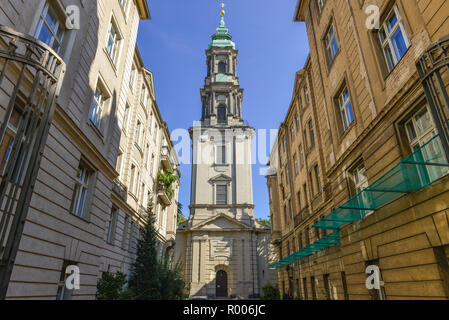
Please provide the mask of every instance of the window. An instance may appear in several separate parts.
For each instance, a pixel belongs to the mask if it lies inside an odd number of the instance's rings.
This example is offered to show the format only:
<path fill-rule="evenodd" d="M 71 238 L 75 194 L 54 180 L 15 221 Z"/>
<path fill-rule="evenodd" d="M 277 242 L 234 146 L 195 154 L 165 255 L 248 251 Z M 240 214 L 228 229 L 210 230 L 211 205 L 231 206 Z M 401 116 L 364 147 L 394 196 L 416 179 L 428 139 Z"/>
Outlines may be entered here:
<path fill-rule="evenodd" d="M 116 207 L 112 207 L 111 213 L 111 217 L 108 225 L 107 236 L 107 240 L 106 238 L 107 243 L 112 244 L 115 239 L 115 233 L 117 220 L 118 214 L 118 210 Z"/>
<path fill-rule="evenodd" d="M 325 41 L 326 50 L 329 64 L 332 63 L 335 57 L 338 52 L 339 48 L 338 49 L 338 44 L 335 32 L 334 24 L 332 23 L 328 30 L 326 34 Z"/>
<path fill-rule="evenodd" d="M 316 289 L 315 278 L 313 275 L 311 278 L 311 282 L 312 296 L 313 300 L 317 300 L 317 294 Z"/>
<path fill-rule="evenodd" d="M 309 228 L 308 225 L 305 229 L 305 246 L 311 245 L 310 244 L 310 239 Z"/>
<path fill-rule="evenodd" d="M 129 180 L 130 191 L 133 192 L 135 187 L 136 181 L 135 183 L 136 173 L 136 167 L 133 163 L 131 166 L 130 181 Z"/>
<path fill-rule="evenodd" d="M 305 100 L 308 105 L 309 102 L 309 93 L 308 88 L 306 85 L 304 88 L 304 92 Z"/>
<path fill-rule="evenodd" d="M 304 299 L 307 300 L 308 298 L 307 282 L 307 278 L 303 278 L 303 289 Z"/>
<path fill-rule="evenodd" d="M 288 214 L 289 216 L 288 212 L 288 209 L 286 205 L 284 205 L 284 219 L 285 225 L 288 225 Z"/>
<path fill-rule="evenodd" d="M 225 205 L 228 203 L 227 196 L 227 185 L 216 185 L 216 204 L 219 205 Z"/>
<path fill-rule="evenodd" d="M 297 132 L 300 128 L 300 123 L 298 115 L 299 114 L 295 114 L 295 118 L 296 128 Z"/>
<path fill-rule="evenodd" d="M 109 56 L 115 64 L 118 55 L 119 45 L 119 43 L 121 39 L 120 35 L 119 35 L 116 27 L 114 21 L 111 21 L 110 26 L 108 32 L 107 42 L 106 46 L 106 50 Z"/>
<path fill-rule="evenodd" d="M 322 191 L 320 179 L 319 172 L 318 164 L 317 163 L 314 167 L 314 171 L 317 188 L 317 191 L 320 192 Z"/>
<path fill-rule="evenodd" d="M 330 275 L 328 274 L 324 274 L 326 275 L 323 275 L 324 286 L 325 290 L 326 298 L 330 300 L 334 299 L 333 298 L 332 288 L 330 280 Z"/>
<path fill-rule="evenodd" d="M 145 85 L 142 85 L 142 88 L 140 98 L 140 103 L 144 105 L 145 103 L 147 93 L 147 89 Z"/>
<path fill-rule="evenodd" d="M 66 271 L 68 267 L 73 265 L 77 265 L 77 263 L 65 260 L 64 260 L 60 275 L 56 297 L 56 300 L 72 300 L 72 298 L 73 290 L 71 290 L 67 289 L 66 284 L 67 277 L 71 274 L 67 274 Z"/>
<path fill-rule="evenodd" d="M 102 121 L 102 117 L 104 112 L 105 106 L 105 100 L 107 99 L 104 91 L 100 86 L 98 83 L 97 86 L 94 96 L 91 108 L 90 115 L 90 119 L 97 129 L 101 130 Z"/>
<path fill-rule="evenodd" d="M 137 120 L 136 128 L 135 129 L 135 133 L 134 142 L 138 145 L 140 145 L 141 138 L 142 124 L 140 120 Z"/>
<path fill-rule="evenodd" d="M 34 37 L 50 46 L 59 54 L 62 46 L 62 42 L 64 37 L 64 32 L 65 32 L 63 24 L 61 23 L 52 7 L 47 3 L 44 8 L 42 12 L 35 32 Z"/>
<path fill-rule="evenodd" d="M 72 207 L 71 212 L 79 217 L 85 217 L 86 213 L 87 205 L 87 201 L 89 190 L 90 179 L 92 174 L 92 170 L 86 166 L 83 162 L 80 162 L 76 179 L 75 186 L 74 195 L 72 201 Z"/>
<path fill-rule="evenodd" d="M 300 145 L 299 148 L 299 155 L 301 168 L 303 167 L 305 163 L 304 159 L 304 155 L 302 145 Z"/>
<path fill-rule="evenodd" d="M 218 123 L 221 124 L 226 124 L 227 121 L 226 116 L 226 106 L 222 105 L 221 105 L 217 108 L 218 118 Z"/>
<path fill-rule="evenodd" d="M 295 173 L 297 175 L 299 174 L 299 170 L 297 156 L 295 153 L 294 157 L 294 161 Z"/>
<path fill-rule="evenodd" d="M 287 137 L 285 133 L 283 139 L 283 144 L 284 152 L 287 153 Z"/>
<path fill-rule="evenodd" d="M 126 12 L 126 8 L 127 6 L 128 0 L 119 0 L 119 2 L 124 12 Z"/>
<path fill-rule="evenodd" d="M 338 100 L 340 113 L 342 121 L 343 129 L 343 131 L 346 131 L 350 125 L 354 120 L 354 117 L 351 103 L 348 89 L 345 87 L 339 96 Z"/>
<path fill-rule="evenodd" d="M 127 131 L 128 123 L 129 119 L 130 107 L 128 103 L 126 103 L 124 115 L 123 120 L 122 126 L 123 130 Z"/>
<path fill-rule="evenodd" d="M 301 209 L 301 192 L 299 191 L 298 190 L 297 194 L 298 208 Z"/>
<path fill-rule="evenodd" d="M 121 171 L 123 162 L 123 152 L 120 150 L 119 149 L 117 159 L 116 170 L 119 174 L 119 176 L 121 175 Z"/>
<path fill-rule="evenodd" d="M 224 165 L 227 163 L 226 158 L 226 146 L 224 145 L 218 145 L 220 146 L 216 146 L 216 154 L 215 161 L 217 165 Z"/>
<path fill-rule="evenodd" d="M 218 73 L 223 74 L 227 73 L 226 72 L 226 63 L 224 62 L 220 62 L 218 65 Z"/>
<path fill-rule="evenodd" d="M 298 241 L 298 250 L 301 250 L 303 247 L 302 233 L 300 232 L 299 232 L 297 237 Z"/>
<path fill-rule="evenodd" d="M 293 142 L 295 139 L 295 133 L 293 125 L 290 127 L 291 141 Z"/>
<path fill-rule="evenodd" d="M 129 83 L 129 87 L 132 89 L 134 89 L 134 85 L 136 78 L 137 72 L 137 68 L 135 63 L 133 62 L 130 75 Z"/>
<path fill-rule="evenodd" d="M 345 300 L 349 300 L 348 288 L 347 287 L 346 275 L 344 271 L 342 273 L 341 271 L 341 276 L 343 289 L 344 293 L 344 298 Z"/>
<path fill-rule="evenodd" d="M 389 71 L 393 70 L 398 63 L 401 59 L 411 44 L 403 22 L 399 11 L 397 6 L 395 5 L 385 21 L 382 25 L 379 31 L 379 35 L 380 41 L 384 55 L 387 65 Z"/>
<path fill-rule="evenodd" d="M 314 179 L 313 178 L 312 171 L 310 171 L 309 174 L 309 178 L 311 189 L 311 191 L 312 199 L 314 195 L 315 197 Z"/>
<path fill-rule="evenodd" d="M 413 152 L 418 149 L 428 142 L 429 140 L 437 134 L 433 120 L 426 106 L 426 107 L 417 112 L 405 125 L 405 128 L 410 145 Z"/>
<path fill-rule="evenodd" d="M 306 207 L 308 203 L 307 186 L 306 184 L 305 184 L 303 184 L 303 189 L 304 195 L 305 203 Z"/>
<path fill-rule="evenodd" d="M 352 175 L 355 187 L 356 195 L 364 189 L 367 188 L 369 184 L 368 181 L 366 174 L 366 170 L 364 164 L 362 163 L 357 167 L 353 170 Z"/>
<path fill-rule="evenodd" d="M 312 120 L 309 120 L 308 123 L 309 132 L 310 140 L 310 146 L 314 146 L 315 142 L 315 138 L 313 125 Z"/>
<path fill-rule="evenodd" d="M 128 235 L 129 229 L 129 216 L 126 215 L 124 221 L 124 226 L 122 238 L 122 248 L 125 249 L 126 247 L 126 239 Z"/>
<path fill-rule="evenodd" d="M 326 1 L 327 0 L 317 0 L 318 11 L 320 15 L 321 14 Z"/>

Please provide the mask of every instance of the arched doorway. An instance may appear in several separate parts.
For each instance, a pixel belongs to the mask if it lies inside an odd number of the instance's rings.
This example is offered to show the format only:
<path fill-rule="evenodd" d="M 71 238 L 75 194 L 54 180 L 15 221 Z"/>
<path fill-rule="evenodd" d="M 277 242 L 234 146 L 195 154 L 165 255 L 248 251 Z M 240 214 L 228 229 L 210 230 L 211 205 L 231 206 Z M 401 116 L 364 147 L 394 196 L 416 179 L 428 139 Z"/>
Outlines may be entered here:
<path fill-rule="evenodd" d="M 223 270 L 219 270 L 216 275 L 216 297 L 220 297 L 225 298 L 223 297 L 228 297 L 228 276 L 227 272 Z"/>

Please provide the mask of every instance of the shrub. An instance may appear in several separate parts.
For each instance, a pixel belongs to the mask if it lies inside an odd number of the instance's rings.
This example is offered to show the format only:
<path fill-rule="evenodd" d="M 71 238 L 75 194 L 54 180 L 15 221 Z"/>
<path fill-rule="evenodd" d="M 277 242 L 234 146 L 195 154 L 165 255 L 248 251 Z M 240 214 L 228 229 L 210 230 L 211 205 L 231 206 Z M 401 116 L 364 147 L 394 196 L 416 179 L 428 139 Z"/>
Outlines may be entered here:
<path fill-rule="evenodd" d="M 263 300 L 280 300 L 280 294 L 279 289 L 277 285 L 267 284 L 262 287 L 262 295 L 260 299 Z"/>

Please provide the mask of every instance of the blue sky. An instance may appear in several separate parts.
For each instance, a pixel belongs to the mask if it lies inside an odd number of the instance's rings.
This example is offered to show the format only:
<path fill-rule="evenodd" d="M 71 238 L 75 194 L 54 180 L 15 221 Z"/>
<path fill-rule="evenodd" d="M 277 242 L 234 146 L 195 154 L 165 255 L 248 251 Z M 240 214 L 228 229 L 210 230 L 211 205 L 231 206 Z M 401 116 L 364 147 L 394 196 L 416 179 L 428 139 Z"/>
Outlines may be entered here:
<path fill-rule="evenodd" d="M 292 97 L 295 73 L 304 66 L 309 50 L 304 23 L 293 23 L 293 16 L 297 0 L 266 1 L 246 0 L 227 0 L 225 21 L 239 52 L 239 62 L 237 70 L 241 86 L 244 90 L 244 99 L 242 107 L 243 117 L 256 129 L 277 129 L 284 119 Z M 139 30 L 138 45 L 145 64 L 154 74 L 156 97 L 161 113 L 170 130 L 191 127 L 194 120 L 199 120 L 201 116 L 200 88 L 203 87 L 206 74 L 206 64 L 205 51 L 220 21 L 220 0 L 199 0 L 191 1 L 169 0 L 148 0 L 152 20 L 142 22 Z M 253 183 L 255 208 L 255 217 L 269 218 L 268 194 L 265 177 L 259 174 L 260 168 L 265 166 L 264 162 L 253 165 Z M 181 165 L 182 176 L 179 200 L 184 206 L 184 215 L 189 216 L 191 165 Z"/>

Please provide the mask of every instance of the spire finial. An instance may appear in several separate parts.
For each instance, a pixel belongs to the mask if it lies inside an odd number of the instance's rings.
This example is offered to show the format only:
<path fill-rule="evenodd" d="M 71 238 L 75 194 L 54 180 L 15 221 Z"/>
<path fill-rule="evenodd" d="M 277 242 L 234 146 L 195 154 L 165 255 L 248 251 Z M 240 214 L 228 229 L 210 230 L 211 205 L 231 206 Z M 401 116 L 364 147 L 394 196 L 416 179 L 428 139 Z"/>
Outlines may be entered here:
<path fill-rule="evenodd" d="M 223 18 L 225 14 L 226 13 L 224 9 L 225 5 L 222 1 L 222 3 L 220 5 L 222 9 L 220 13 L 220 14 Z"/>

